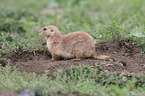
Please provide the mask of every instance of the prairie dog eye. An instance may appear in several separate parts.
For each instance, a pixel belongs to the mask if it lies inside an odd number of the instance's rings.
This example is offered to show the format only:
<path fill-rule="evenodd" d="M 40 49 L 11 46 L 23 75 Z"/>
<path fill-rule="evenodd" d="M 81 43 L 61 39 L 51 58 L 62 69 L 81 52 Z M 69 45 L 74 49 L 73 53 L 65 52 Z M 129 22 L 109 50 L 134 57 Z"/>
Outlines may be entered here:
<path fill-rule="evenodd" d="M 51 32 L 53 32 L 53 29 L 51 29 Z"/>
<path fill-rule="evenodd" d="M 43 31 L 46 31 L 47 29 L 48 28 L 44 28 Z"/>

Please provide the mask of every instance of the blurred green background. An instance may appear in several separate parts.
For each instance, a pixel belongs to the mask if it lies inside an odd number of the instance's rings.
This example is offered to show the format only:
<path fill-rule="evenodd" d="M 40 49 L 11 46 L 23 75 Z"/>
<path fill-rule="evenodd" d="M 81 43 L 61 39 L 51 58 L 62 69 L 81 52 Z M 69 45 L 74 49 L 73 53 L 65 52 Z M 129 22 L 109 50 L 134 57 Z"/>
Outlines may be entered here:
<path fill-rule="evenodd" d="M 53 25 L 57 26 L 61 33 L 65 34 L 76 31 L 84 31 L 88 33 L 94 37 L 96 43 L 106 40 L 117 39 L 132 39 L 137 42 L 138 46 L 142 47 L 142 53 L 144 53 L 145 47 L 145 26 L 144 28 L 145 22 L 145 0 L 0 0 L 0 53 L 5 54 L 17 48 L 17 47 L 21 47 L 26 50 L 42 50 L 46 48 L 42 47 L 41 48 L 41 44 L 44 40 L 38 36 L 37 31 L 42 27 L 46 25 Z"/>

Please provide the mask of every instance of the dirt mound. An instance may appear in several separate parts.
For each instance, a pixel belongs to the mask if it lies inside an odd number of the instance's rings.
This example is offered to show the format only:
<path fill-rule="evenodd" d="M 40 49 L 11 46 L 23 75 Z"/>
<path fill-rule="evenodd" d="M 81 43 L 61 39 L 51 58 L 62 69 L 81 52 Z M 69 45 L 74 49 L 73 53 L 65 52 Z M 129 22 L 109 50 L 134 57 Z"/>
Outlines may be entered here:
<path fill-rule="evenodd" d="M 84 59 L 80 61 L 66 60 L 61 60 L 52 62 L 50 58 L 52 57 L 48 51 L 43 51 L 29 52 L 25 51 L 20 48 L 16 50 L 4 56 L 3 58 L 10 59 L 11 61 L 11 67 L 13 68 L 15 67 L 22 72 L 31 73 L 29 72 L 34 72 L 38 74 L 48 73 L 48 75 L 52 75 L 53 72 L 60 68 L 64 69 L 73 65 L 78 65 L 82 64 L 86 65 L 95 66 L 95 63 L 102 62 L 106 62 L 102 60 L 88 59 Z M 128 40 L 110 40 L 112 41 L 107 41 L 98 43 L 96 46 L 96 52 L 97 54 L 101 54 L 108 55 L 114 57 L 118 60 L 123 60 L 126 62 L 127 66 L 124 66 L 123 69 L 115 66 L 110 68 L 110 70 L 116 71 L 114 70 L 121 71 L 125 70 L 127 71 L 137 73 L 145 73 L 145 69 L 143 67 L 145 64 L 145 54 L 141 54 L 139 53 L 140 49 L 141 48 L 137 47 L 135 42 Z"/>
<path fill-rule="evenodd" d="M 138 48 L 135 41 L 134 43 L 132 40 L 128 40 L 124 39 L 122 40 L 114 40 L 101 42 L 96 45 L 96 52 L 103 53 L 110 53 L 108 54 L 113 53 L 111 54 L 116 53 L 121 53 L 128 56 L 131 56 L 139 52 L 140 50 L 139 46 Z"/>

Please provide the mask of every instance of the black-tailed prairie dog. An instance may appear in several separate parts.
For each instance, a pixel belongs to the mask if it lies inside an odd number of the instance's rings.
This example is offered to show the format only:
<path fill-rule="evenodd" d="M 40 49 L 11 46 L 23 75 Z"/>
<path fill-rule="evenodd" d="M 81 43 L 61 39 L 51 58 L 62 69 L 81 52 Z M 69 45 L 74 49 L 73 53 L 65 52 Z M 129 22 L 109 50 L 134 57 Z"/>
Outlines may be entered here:
<path fill-rule="evenodd" d="M 112 57 L 103 55 L 97 56 L 95 50 L 95 45 L 93 37 L 90 35 L 88 33 L 79 31 L 71 33 L 65 35 L 61 35 L 61 34 L 57 28 L 57 27 L 50 25 L 49 26 L 45 26 L 38 31 L 40 36 L 43 36 L 45 38 L 47 45 L 47 46 L 52 56 L 52 61 L 57 60 L 61 59 L 59 58 L 70 59 L 78 60 L 86 58 L 104 59 L 106 60 L 111 59 L 116 60 Z"/>

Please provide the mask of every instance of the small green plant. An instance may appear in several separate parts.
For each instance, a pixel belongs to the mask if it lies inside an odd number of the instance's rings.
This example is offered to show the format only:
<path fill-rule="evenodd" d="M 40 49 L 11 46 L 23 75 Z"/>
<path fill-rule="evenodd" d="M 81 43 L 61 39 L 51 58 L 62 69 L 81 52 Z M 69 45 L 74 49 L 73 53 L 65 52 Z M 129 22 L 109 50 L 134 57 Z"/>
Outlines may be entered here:
<path fill-rule="evenodd" d="M 106 26 L 107 33 L 109 33 L 110 34 L 112 38 L 110 39 L 116 39 L 116 40 L 120 39 L 124 39 L 126 32 L 127 34 L 125 27 L 120 24 L 120 21 L 119 23 L 117 19 L 113 19 L 112 23 Z"/>
<path fill-rule="evenodd" d="M 116 66 L 122 68 L 123 68 L 123 64 L 119 61 L 113 61 L 111 58 L 110 60 L 106 62 L 107 61 L 96 63 L 96 66 L 104 66 L 102 67 L 107 66 Z"/>
<path fill-rule="evenodd" d="M 144 52 L 145 54 L 145 27 L 143 26 L 138 28 L 137 28 L 131 31 L 129 35 L 128 34 L 127 38 L 132 39 L 137 42 L 138 46 L 140 46 L 142 48 L 142 52 Z"/>
<path fill-rule="evenodd" d="M 33 52 L 37 50 L 38 50 L 42 49 L 41 50 L 45 49 L 45 50 L 47 49 L 46 46 L 41 45 L 41 43 L 44 41 L 38 37 L 37 34 L 32 37 L 28 39 L 19 37 L 19 35 L 17 35 L 13 36 L 13 35 L 9 33 L 3 33 L 5 32 L 1 33 L 0 34 L 0 57 L 10 52 L 11 51 L 16 50 L 20 48 L 26 51 Z"/>
<path fill-rule="evenodd" d="M 94 67 L 84 66 L 85 65 L 75 66 L 70 66 L 72 67 L 65 69 L 63 72 L 62 70 L 57 72 L 54 72 L 54 74 L 52 78 L 56 79 L 56 78 L 60 77 L 58 78 L 65 78 L 66 82 L 68 82 L 70 80 L 84 80 L 89 79 L 87 80 L 91 79 L 95 80 L 96 83 L 102 86 L 116 85 L 122 88 L 127 83 L 127 79 L 131 77 L 129 76 L 128 72 L 127 74 L 120 74 L 119 76 L 117 72 L 111 72 L 107 70 L 104 70 L 104 64 L 99 66 Z M 102 66 L 102 68 L 99 67 Z"/>
<path fill-rule="evenodd" d="M 1 52 L 0 57 L 5 54 L 10 52 L 10 50 L 13 46 L 14 47 L 12 43 L 14 40 L 10 34 L 8 33 L 9 34 L 4 33 L 0 33 L 0 54 Z"/>

